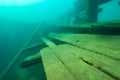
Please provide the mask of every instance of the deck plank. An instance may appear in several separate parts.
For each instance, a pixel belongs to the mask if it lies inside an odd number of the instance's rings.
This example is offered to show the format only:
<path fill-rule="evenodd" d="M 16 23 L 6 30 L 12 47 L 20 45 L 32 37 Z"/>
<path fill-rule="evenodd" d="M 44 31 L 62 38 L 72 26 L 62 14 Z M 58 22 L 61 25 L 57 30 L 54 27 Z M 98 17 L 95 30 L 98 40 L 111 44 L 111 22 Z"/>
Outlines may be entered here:
<path fill-rule="evenodd" d="M 119 70 L 120 66 L 120 62 L 112 59 L 105 56 L 104 56 L 97 54 L 94 53 L 83 49 L 78 48 L 74 46 L 70 45 L 66 44 L 68 45 L 61 45 L 61 48 L 66 49 L 68 49 L 66 50 L 72 52 L 75 56 L 76 54 L 76 57 L 81 59 L 95 67 L 100 70 L 112 77 L 118 80 L 120 79 L 120 74 L 117 73 L 120 73 L 120 68 Z"/>
<path fill-rule="evenodd" d="M 92 66 L 91 66 L 84 62 L 80 59 L 78 58 L 70 52 L 66 50 L 68 49 L 64 48 L 60 47 L 62 46 L 58 46 L 51 49 L 55 52 L 54 53 L 64 64 L 73 74 L 76 78 L 76 80 L 115 80 L 113 78 L 109 76 L 97 69 Z"/>
<path fill-rule="evenodd" d="M 109 36 L 105 35 L 97 35 L 81 34 L 50 34 L 49 36 L 52 38 L 58 39 L 59 40 L 64 41 L 71 44 L 75 45 L 79 47 L 87 49 L 98 54 L 100 54 L 111 58 L 115 60 L 119 60 L 120 62 L 120 47 L 119 49 L 120 43 L 120 36 L 113 36 L 107 35 Z"/>
<path fill-rule="evenodd" d="M 63 37 L 63 41 L 64 40 L 68 39 L 66 40 L 74 42 L 79 41 L 80 43 L 80 41 L 85 43 L 86 42 L 91 41 L 89 42 L 93 42 L 97 44 L 97 43 L 101 43 L 101 45 L 105 45 L 103 46 L 114 48 L 119 50 L 120 48 L 119 49 L 120 41 L 120 35 L 104 35 L 90 34 L 59 34 L 51 33 L 50 36 L 52 37 L 61 38 L 62 39 Z"/>
<path fill-rule="evenodd" d="M 40 51 L 41 53 L 42 59 L 44 66 L 47 78 L 47 80 L 76 80 L 73 75 L 72 75 L 68 69 L 66 69 L 66 67 L 62 64 L 64 63 L 60 63 L 62 62 L 54 55 L 52 50 L 49 49 L 51 48 L 46 48 Z"/>

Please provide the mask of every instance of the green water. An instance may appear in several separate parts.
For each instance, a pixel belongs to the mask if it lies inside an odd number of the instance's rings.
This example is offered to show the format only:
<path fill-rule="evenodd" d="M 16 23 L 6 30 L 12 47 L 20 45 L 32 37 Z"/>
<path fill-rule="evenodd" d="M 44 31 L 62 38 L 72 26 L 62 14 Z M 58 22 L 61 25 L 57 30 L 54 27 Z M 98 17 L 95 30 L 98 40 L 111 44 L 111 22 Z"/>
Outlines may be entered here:
<path fill-rule="evenodd" d="M 59 26 L 54 26 L 57 25 L 70 25 L 84 23 L 88 23 L 88 21 L 86 21 L 86 16 L 87 4 L 87 0 L 40 0 L 14 0 L 1 0 L 0 3 L 0 64 L 0 78 L 3 80 L 46 80 L 46 74 L 42 63 L 23 69 L 20 68 L 19 65 L 24 58 L 28 56 L 38 52 L 39 50 L 40 49 L 36 49 L 30 52 L 21 53 L 18 58 L 15 59 L 14 64 L 10 67 L 12 68 L 8 68 L 10 64 L 23 47 L 28 47 L 35 44 L 43 42 L 41 40 L 41 36 L 47 36 L 50 32 L 54 32 L 57 29 L 61 27 Z M 108 2 L 99 6 L 99 8 L 101 8 L 100 12 L 98 13 L 97 20 L 96 22 L 100 22 L 116 20 L 120 20 L 120 1 L 118 0 L 112 0 Z M 103 0 L 103 2 L 106 1 L 108 0 Z M 35 30 L 36 32 L 34 35 Z M 98 11 L 100 10 L 95 10 Z M 7 71 L 5 70 L 8 69 Z"/>

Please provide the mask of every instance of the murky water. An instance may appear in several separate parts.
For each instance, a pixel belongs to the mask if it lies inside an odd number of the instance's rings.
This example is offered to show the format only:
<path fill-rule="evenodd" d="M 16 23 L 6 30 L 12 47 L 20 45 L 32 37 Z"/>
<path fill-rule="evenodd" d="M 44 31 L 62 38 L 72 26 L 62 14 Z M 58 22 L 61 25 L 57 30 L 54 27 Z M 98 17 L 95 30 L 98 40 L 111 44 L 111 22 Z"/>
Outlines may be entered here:
<path fill-rule="evenodd" d="M 1 0 L 0 3 L 0 64 L 0 80 L 47 80 L 46 75 L 46 73 L 42 62 L 38 64 L 24 68 L 20 68 L 21 63 L 27 56 L 35 54 L 39 52 L 42 48 L 46 47 L 47 46 L 43 44 L 41 37 L 45 36 L 46 38 L 50 32 L 57 32 L 62 26 L 66 26 L 90 23 L 98 22 L 111 21 L 116 20 L 120 20 L 120 1 L 118 0 L 100 0 L 97 2 L 99 4 L 95 4 L 96 2 L 93 0 L 90 2 L 87 0 L 8 0 L 10 1 L 5 0 Z M 39 46 L 29 50 L 29 49 L 23 52 L 23 50 L 31 46 L 32 45 L 38 45 L 36 44 L 40 44 Z M 88 6 L 89 2 L 92 5 Z M 59 25 L 61 26 L 56 26 Z"/>

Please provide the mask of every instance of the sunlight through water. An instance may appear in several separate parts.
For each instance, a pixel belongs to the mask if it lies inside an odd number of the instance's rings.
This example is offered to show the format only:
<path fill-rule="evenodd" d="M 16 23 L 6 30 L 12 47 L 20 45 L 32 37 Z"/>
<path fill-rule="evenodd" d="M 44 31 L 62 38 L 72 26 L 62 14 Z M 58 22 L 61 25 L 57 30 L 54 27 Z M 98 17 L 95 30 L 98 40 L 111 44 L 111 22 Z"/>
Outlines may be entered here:
<path fill-rule="evenodd" d="M 0 0 L 0 6 L 22 6 L 29 5 L 37 3 L 43 2 L 43 0 Z"/>

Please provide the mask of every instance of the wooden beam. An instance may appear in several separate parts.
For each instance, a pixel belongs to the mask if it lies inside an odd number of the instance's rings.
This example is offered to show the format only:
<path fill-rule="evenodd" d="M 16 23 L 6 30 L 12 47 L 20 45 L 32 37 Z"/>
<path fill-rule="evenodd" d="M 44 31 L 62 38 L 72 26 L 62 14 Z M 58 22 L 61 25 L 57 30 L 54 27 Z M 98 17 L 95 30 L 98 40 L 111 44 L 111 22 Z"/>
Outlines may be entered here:
<path fill-rule="evenodd" d="M 97 22 L 98 16 L 98 7 L 99 5 L 97 0 L 86 0 L 88 1 L 87 6 L 88 6 L 86 12 L 86 23 L 90 23 Z"/>
<path fill-rule="evenodd" d="M 82 24 L 74 25 L 68 26 L 70 25 L 66 26 L 68 25 L 64 26 L 61 26 L 61 29 L 60 29 L 56 32 L 61 33 L 74 33 L 89 34 L 102 34 L 115 35 L 119 35 L 120 33 L 120 21 L 112 21 L 108 22 L 96 23 L 86 24 Z"/>
<path fill-rule="evenodd" d="M 106 3 L 110 1 L 113 1 L 111 0 L 98 0 L 99 5 L 105 4 Z"/>

